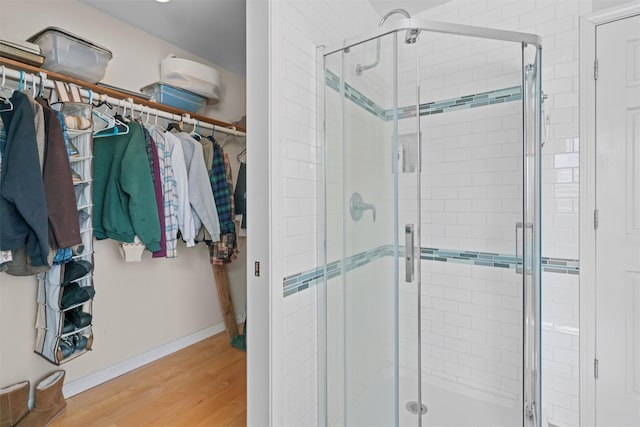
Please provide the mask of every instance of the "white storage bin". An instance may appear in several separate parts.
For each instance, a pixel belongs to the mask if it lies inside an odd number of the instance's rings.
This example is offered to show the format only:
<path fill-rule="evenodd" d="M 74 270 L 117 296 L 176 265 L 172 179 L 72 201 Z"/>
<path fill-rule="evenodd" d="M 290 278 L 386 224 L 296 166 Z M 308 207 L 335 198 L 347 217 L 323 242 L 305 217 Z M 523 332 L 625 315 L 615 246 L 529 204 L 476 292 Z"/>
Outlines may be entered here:
<path fill-rule="evenodd" d="M 197 62 L 181 58 L 177 58 L 172 55 L 162 60 L 160 66 L 160 81 L 168 85 L 180 88 L 207 98 L 209 100 L 208 104 L 215 104 L 220 100 L 221 92 L 221 75 L 216 69 Z"/>
<path fill-rule="evenodd" d="M 98 83 L 104 76 L 107 65 L 113 56 L 111 51 L 59 28 L 53 27 L 48 27 L 28 39 L 28 41 L 39 45 L 42 53 L 46 57 L 42 68 L 80 79 L 92 83 Z"/>

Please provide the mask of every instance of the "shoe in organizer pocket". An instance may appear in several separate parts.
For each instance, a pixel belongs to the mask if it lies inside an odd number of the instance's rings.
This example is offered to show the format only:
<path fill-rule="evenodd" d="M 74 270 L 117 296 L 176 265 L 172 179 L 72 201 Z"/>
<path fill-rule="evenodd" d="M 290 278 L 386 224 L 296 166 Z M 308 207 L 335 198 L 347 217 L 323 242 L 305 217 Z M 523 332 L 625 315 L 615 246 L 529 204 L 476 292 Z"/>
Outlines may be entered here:
<path fill-rule="evenodd" d="M 91 262 L 84 260 L 72 260 L 65 264 L 64 265 L 64 271 L 63 286 L 68 283 L 72 282 L 81 278 L 85 276 L 91 272 L 93 268 Z"/>
<path fill-rule="evenodd" d="M 92 318 L 92 314 L 88 313 L 82 311 L 82 307 L 78 307 L 76 308 L 65 312 L 65 323 L 68 319 L 77 329 L 83 328 L 91 324 Z"/>
<path fill-rule="evenodd" d="M 90 300 L 94 297 L 95 293 L 93 286 L 81 286 L 77 283 L 74 282 L 64 287 L 63 295 L 62 296 L 60 306 L 63 310 L 76 305 L 84 303 Z"/>
<path fill-rule="evenodd" d="M 72 336 L 73 342 L 76 350 L 82 350 L 86 348 L 88 343 L 88 338 L 85 336 L 81 334 L 76 334 Z"/>
<path fill-rule="evenodd" d="M 92 226 L 91 221 L 91 216 L 88 208 L 83 208 L 78 211 L 79 219 L 79 223 L 81 231 L 84 231 Z"/>
<path fill-rule="evenodd" d="M 78 182 L 76 177 L 76 182 L 74 182 L 74 190 L 77 204 L 80 205 L 84 205 L 86 202 L 85 195 L 85 188 L 90 184 L 87 182 L 81 182 L 81 176 L 79 181 Z"/>
<path fill-rule="evenodd" d="M 63 334 L 70 333 L 68 332 L 72 332 L 75 330 L 75 326 L 70 320 L 66 319 L 64 321 L 64 325 L 62 331 Z"/>
<path fill-rule="evenodd" d="M 70 356 L 76 349 L 72 339 L 68 337 L 60 340 L 58 352 L 58 360 L 64 359 Z"/>

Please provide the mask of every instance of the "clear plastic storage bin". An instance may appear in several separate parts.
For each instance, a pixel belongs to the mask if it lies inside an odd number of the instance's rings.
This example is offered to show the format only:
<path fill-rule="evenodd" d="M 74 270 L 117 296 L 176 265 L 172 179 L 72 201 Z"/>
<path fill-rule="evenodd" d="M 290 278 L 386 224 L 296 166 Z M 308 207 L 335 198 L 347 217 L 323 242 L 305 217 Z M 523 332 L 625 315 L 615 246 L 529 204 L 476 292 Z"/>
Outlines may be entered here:
<path fill-rule="evenodd" d="M 56 27 L 47 27 L 28 39 L 28 41 L 39 45 L 45 60 L 42 68 L 80 79 L 92 83 L 96 83 L 103 79 L 108 63 L 113 56 L 110 50 Z"/>
<path fill-rule="evenodd" d="M 172 87 L 162 83 L 158 82 L 141 88 L 141 92 L 151 96 L 151 100 L 179 109 L 195 113 L 206 104 L 206 99 L 198 95 L 182 89 Z"/>

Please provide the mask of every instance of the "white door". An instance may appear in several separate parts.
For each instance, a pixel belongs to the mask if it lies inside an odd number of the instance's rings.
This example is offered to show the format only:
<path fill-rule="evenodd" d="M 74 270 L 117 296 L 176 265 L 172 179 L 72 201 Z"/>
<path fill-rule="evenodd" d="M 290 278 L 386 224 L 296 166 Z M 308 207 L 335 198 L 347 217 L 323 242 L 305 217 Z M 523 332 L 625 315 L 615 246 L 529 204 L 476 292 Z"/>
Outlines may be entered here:
<path fill-rule="evenodd" d="M 596 40 L 599 76 L 596 82 L 596 154 L 596 170 L 597 180 L 596 195 L 599 223 L 596 233 L 596 287 L 596 356 L 598 360 L 598 377 L 596 383 L 596 425 L 604 427 L 640 426 L 640 15 L 598 26 Z"/>

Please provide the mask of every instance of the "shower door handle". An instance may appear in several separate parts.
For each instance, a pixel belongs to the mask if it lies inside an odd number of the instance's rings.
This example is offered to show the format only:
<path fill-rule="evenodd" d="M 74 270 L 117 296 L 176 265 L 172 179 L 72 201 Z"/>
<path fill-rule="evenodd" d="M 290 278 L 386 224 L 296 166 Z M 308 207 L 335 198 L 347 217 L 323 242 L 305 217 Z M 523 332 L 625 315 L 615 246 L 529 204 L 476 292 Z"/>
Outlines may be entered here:
<path fill-rule="evenodd" d="M 409 283 L 413 282 L 414 276 L 414 224 L 406 224 L 405 227 L 405 281 Z"/>
<path fill-rule="evenodd" d="M 533 233 L 533 224 L 529 223 L 523 224 L 523 222 L 517 222 L 515 225 L 515 247 L 516 269 L 516 273 L 521 274 L 525 271 L 530 274 L 531 270 L 531 263 L 529 262 L 530 258 L 530 251 L 522 251 L 527 253 L 520 254 L 520 247 L 519 230 L 522 230 L 522 236 L 524 244 L 526 245 L 531 241 L 525 237 L 525 233 L 530 230 Z"/>

